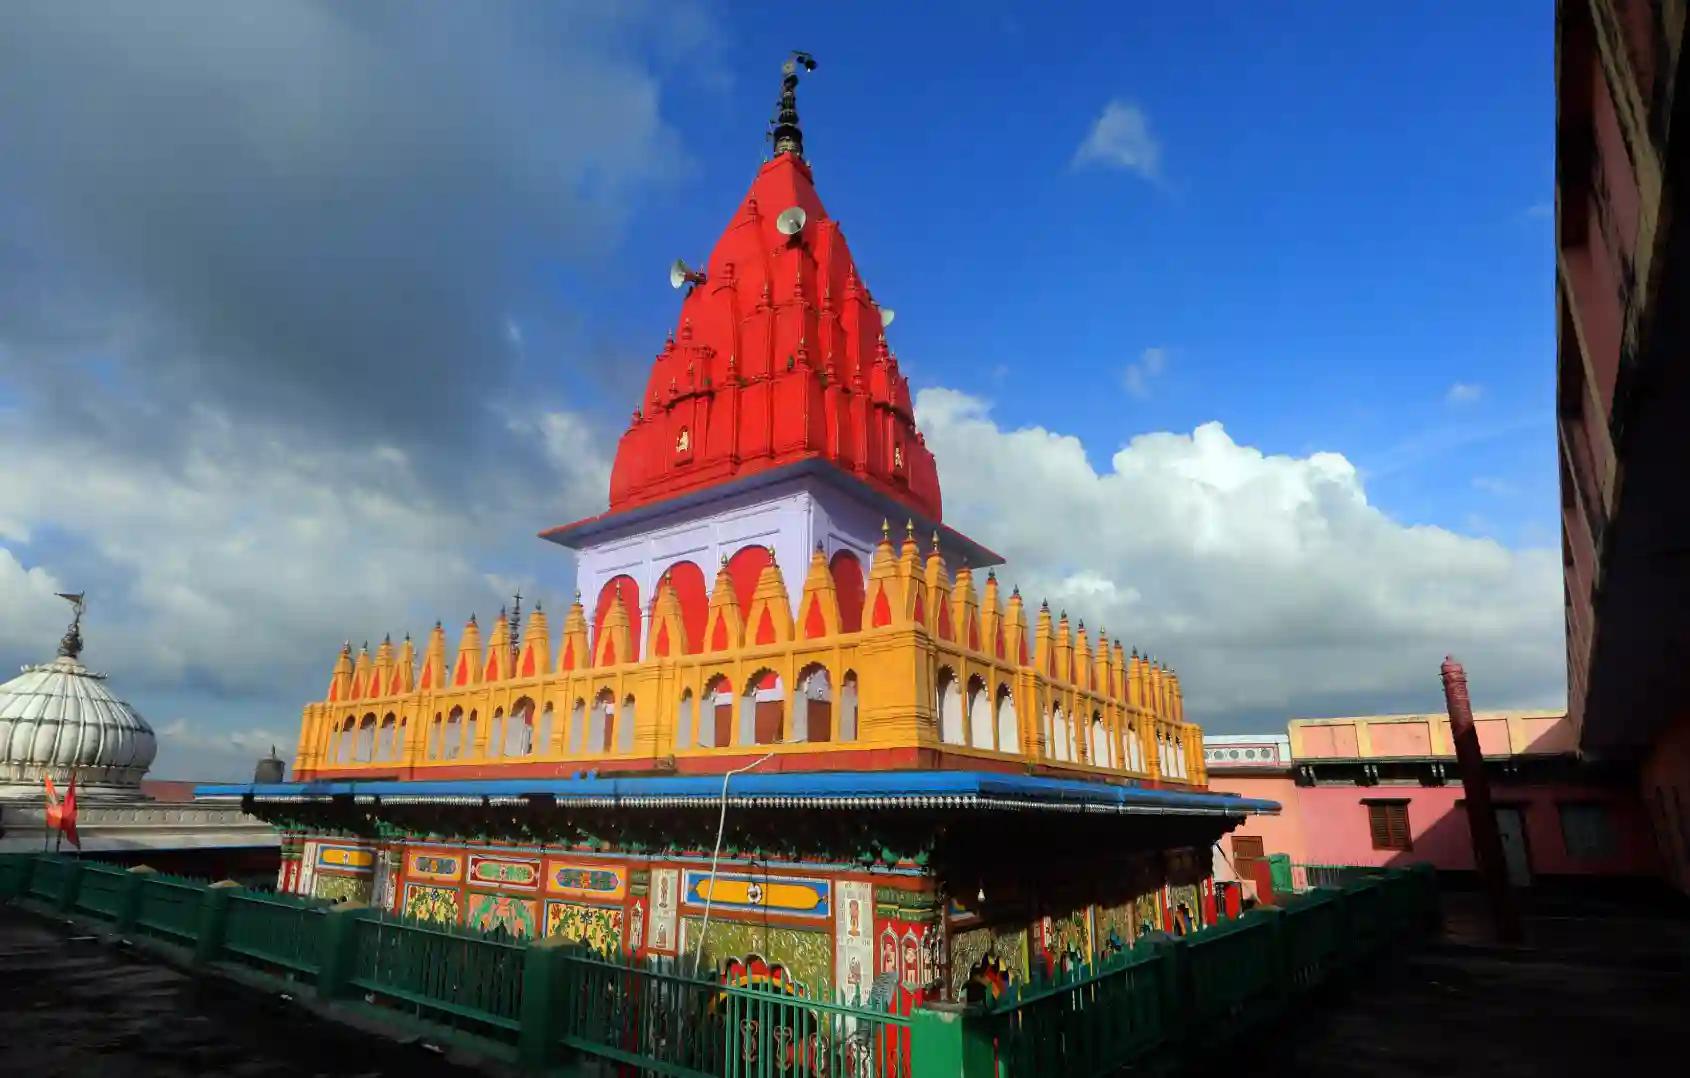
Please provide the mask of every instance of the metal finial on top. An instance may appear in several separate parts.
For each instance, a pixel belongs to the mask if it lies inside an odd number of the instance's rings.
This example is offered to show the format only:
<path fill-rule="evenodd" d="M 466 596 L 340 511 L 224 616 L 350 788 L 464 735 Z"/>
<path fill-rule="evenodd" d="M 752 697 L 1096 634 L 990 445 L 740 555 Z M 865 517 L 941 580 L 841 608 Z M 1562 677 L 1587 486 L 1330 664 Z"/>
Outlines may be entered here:
<path fill-rule="evenodd" d="M 73 620 L 62 637 L 58 651 L 59 656 L 74 660 L 78 658 L 83 646 L 83 642 L 80 632 L 80 621 L 85 609 L 85 593 L 54 593 L 59 597 L 69 601 L 73 610 Z"/>
<path fill-rule="evenodd" d="M 521 647 L 520 636 L 522 617 L 520 588 L 516 588 L 513 597 L 513 611 L 509 624 L 509 637 L 508 646 L 513 668 L 519 656 Z"/>
<path fill-rule="evenodd" d="M 778 156 L 789 152 L 803 158 L 803 142 L 796 105 L 796 90 L 799 80 L 799 67 L 808 73 L 815 70 L 817 61 L 808 53 L 794 49 L 782 67 L 782 90 L 774 117 L 770 121 L 769 137 L 773 143 L 773 155 Z"/>

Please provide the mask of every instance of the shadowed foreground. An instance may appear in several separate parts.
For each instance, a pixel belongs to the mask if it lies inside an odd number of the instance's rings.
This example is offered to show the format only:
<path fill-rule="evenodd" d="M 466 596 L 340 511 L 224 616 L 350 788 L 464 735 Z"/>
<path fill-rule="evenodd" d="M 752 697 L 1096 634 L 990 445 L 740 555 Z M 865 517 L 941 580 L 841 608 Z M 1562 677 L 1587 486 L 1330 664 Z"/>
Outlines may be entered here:
<path fill-rule="evenodd" d="M 401 1044 L 322 1020 L 277 995 L 243 988 L 224 979 L 195 979 L 153 957 L 138 955 L 71 934 L 57 924 L 0 906 L 0 1074 L 50 1078 L 225 1075 L 240 1078 L 395 1075 L 407 1078 L 444 1078 L 478 1073 L 453 1065 L 416 1044 Z"/>
<path fill-rule="evenodd" d="M 1479 896 L 1458 892 L 1444 894 L 1445 934 L 1308 1008 L 1304 1012 L 1231 1048 L 1193 1073 L 1314 1078 L 1343 1075 L 1482 1075 L 1486 1078 L 1603 1074 L 1672 1058 L 1690 1007 L 1690 919 L 1679 899 L 1662 908 L 1636 901 L 1534 897 L 1526 901 L 1522 919 L 1527 943 L 1515 949 L 1488 945 Z"/>

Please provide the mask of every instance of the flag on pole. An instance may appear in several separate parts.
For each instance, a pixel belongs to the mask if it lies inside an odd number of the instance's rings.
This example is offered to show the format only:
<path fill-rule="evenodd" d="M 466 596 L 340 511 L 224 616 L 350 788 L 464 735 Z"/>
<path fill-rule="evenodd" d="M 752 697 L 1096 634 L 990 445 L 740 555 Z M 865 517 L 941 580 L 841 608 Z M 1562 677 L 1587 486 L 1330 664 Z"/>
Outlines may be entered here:
<path fill-rule="evenodd" d="M 50 777 L 44 777 L 47 800 L 46 825 L 48 829 L 57 830 L 75 846 L 80 847 L 80 842 L 76 830 L 76 818 L 77 814 L 75 776 L 73 775 L 67 794 L 62 802 Z"/>

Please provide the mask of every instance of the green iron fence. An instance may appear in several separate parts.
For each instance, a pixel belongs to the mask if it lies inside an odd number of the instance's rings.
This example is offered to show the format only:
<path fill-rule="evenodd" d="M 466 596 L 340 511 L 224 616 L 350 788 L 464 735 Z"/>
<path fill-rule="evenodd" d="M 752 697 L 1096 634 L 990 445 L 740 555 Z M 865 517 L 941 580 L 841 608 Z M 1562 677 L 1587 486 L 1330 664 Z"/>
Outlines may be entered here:
<path fill-rule="evenodd" d="M 529 948 L 525 943 L 494 938 L 467 929 L 371 915 L 354 920 L 348 983 L 358 988 L 405 1004 L 424 1017 L 444 1018 L 449 1024 L 466 1024 L 511 1040 L 521 1027 L 525 957 Z"/>
<path fill-rule="evenodd" d="M 607 960 L 578 947 L 549 945 L 531 950 L 529 960 L 546 965 L 534 973 L 536 989 L 551 993 L 554 1045 L 571 1052 L 679 1078 L 794 1074 L 820 1078 L 900 1078 L 910 1074 L 909 1018 L 872 1006 L 853 1006 L 812 998 L 790 983 L 726 984 L 714 977 L 693 977 L 671 970 Z"/>
<path fill-rule="evenodd" d="M 961 1073 L 999 1078 L 1029 1078 L 1042 1074 L 1110 1075 L 1165 1047 L 1180 1047 L 1200 1033 L 1207 1043 L 1279 1016 L 1296 997 L 1328 982 L 1345 969 L 1375 955 L 1384 946 L 1430 924 L 1436 913 L 1435 878 L 1428 867 L 1409 870 L 1374 870 L 1342 889 L 1321 890 L 1294 897 L 1282 907 L 1257 910 L 1183 938 L 1145 942 L 1092 966 L 1081 966 L 1021 991 L 1011 989 L 987 1006 L 976 1040 L 973 1067 L 965 1064 Z M 970 1059 L 966 1033 L 956 1051 Z"/>
<path fill-rule="evenodd" d="M 504 1048 L 510 1058 L 532 1069 L 583 1057 L 632 1072 L 686 1078 L 725 1075 L 734 1078 L 930 1078 L 1023 1078 L 1047 1074 L 1106 1075 L 1165 1050 L 1207 1044 L 1281 1014 L 1291 1002 L 1432 920 L 1436 902 L 1431 870 L 1370 870 L 1341 888 L 1315 890 L 1177 940 L 1163 937 L 1017 987 L 984 1005 L 920 1007 L 908 1014 L 814 999 L 779 981 L 746 985 L 603 957 L 559 940 L 530 943 L 384 916 L 371 911 L 45 855 L 0 855 L 0 899 L 24 898 L 191 949 L 195 961 L 236 963 L 311 981 L 322 997 L 363 996 L 379 1006 L 404 1008 L 432 1022 L 446 1040 L 461 1032 Z"/>
<path fill-rule="evenodd" d="M 236 892 L 229 895 L 222 947 L 223 957 L 246 960 L 294 974 L 315 975 L 319 970 L 324 912 L 320 902 L 277 895 Z"/>

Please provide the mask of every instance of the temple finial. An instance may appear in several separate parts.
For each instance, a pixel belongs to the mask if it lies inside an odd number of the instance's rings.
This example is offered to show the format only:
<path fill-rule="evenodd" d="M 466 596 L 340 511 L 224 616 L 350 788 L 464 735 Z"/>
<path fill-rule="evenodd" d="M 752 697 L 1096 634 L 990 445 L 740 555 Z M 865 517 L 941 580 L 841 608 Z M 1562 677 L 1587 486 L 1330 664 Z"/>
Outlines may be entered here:
<path fill-rule="evenodd" d="M 796 105 L 796 90 L 799 80 L 799 68 L 809 73 L 817 68 L 814 58 L 806 52 L 794 50 L 782 66 L 782 90 L 768 136 L 773 141 L 773 154 L 777 157 L 784 153 L 792 153 L 799 158 L 803 158 L 803 142 Z"/>
<path fill-rule="evenodd" d="M 80 620 L 85 609 L 85 593 L 54 593 L 69 602 L 73 610 L 73 620 L 62 637 L 58 651 L 58 656 L 74 660 L 78 658 L 84 644 L 80 632 Z"/>

